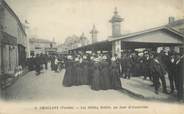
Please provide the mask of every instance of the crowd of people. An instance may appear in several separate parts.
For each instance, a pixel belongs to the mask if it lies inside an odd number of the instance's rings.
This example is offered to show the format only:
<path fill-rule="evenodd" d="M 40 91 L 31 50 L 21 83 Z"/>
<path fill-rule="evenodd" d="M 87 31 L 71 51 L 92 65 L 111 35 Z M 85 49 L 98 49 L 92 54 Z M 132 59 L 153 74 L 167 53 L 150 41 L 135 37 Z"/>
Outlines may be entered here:
<path fill-rule="evenodd" d="M 174 93 L 176 90 L 178 100 L 183 100 L 183 65 L 183 61 L 184 57 L 183 53 L 177 53 L 173 51 L 169 51 L 163 50 L 159 53 L 155 51 L 146 50 L 139 52 L 132 50 L 126 50 L 122 53 L 122 57 L 118 57 L 117 55 L 111 56 L 111 54 L 95 53 L 71 53 L 67 55 L 51 55 L 49 56 L 45 54 L 38 54 L 34 57 L 28 59 L 28 65 L 30 70 L 35 70 L 38 76 L 44 65 L 47 70 L 49 62 L 52 70 L 59 73 L 64 67 L 66 70 L 63 81 L 63 86 L 67 87 L 83 85 L 88 85 L 94 90 L 102 90 L 115 89 L 117 90 L 122 88 L 123 82 L 120 78 L 129 79 L 133 76 L 144 76 L 143 78 L 145 81 L 148 77 L 151 82 L 156 94 L 159 94 L 159 88 L 162 87 L 163 93 L 170 94 Z M 166 76 L 168 76 L 170 88 L 167 88 L 166 80 Z"/>
<path fill-rule="evenodd" d="M 50 63 L 50 67 L 52 71 L 58 72 L 62 70 L 61 69 L 65 68 L 64 67 L 65 56 L 54 55 L 50 55 L 44 54 L 40 53 L 42 54 L 36 54 L 36 56 L 31 56 L 31 57 L 27 59 L 27 64 L 28 68 L 30 71 L 35 70 L 36 72 L 37 77 L 41 72 L 42 69 L 48 70 L 48 63 Z"/>
<path fill-rule="evenodd" d="M 183 61 L 184 57 L 183 53 L 177 53 L 173 51 L 162 50 L 158 53 L 155 51 L 145 50 L 142 52 L 128 50 L 123 52 L 121 58 L 117 57 L 117 55 L 112 56 L 112 57 L 108 54 L 100 54 L 102 53 L 97 54 L 91 53 L 93 54 L 76 54 L 67 56 L 66 65 L 66 71 L 63 83 L 64 86 L 83 85 L 90 85 L 92 89 L 96 90 L 113 89 L 120 89 L 122 85 L 120 79 L 120 78 L 129 79 L 133 76 L 144 76 L 144 80 L 148 79 L 154 84 L 150 85 L 153 86 L 156 94 L 159 94 L 159 88 L 162 87 L 163 93 L 168 94 L 173 94 L 176 90 L 178 100 L 184 99 L 183 98 Z M 169 84 L 166 84 L 166 79 L 167 75 L 169 80 Z M 170 88 L 169 88 L 165 85 L 170 85 Z"/>
<path fill-rule="evenodd" d="M 63 85 L 67 87 L 69 86 L 88 85 L 94 90 L 100 90 L 115 89 L 119 89 L 123 88 L 121 87 L 120 74 L 118 66 L 118 64 L 115 57 L 112 57 L 110 61 L 107 56 L 100 54 L 99 55 L 95 54 L 91 55 L 92 56 L 86 55 L 82 55 L 78 54 L 73 56 L 71 55 L 67 56 L 66 68 L 66 72 L 63 81 Z"/>
<path fill-rule="evenodd" d="M 183 64 L 184 57 L 183 53 L 177 53 L 174 51 L 161 50 L 160 53 L 158 53 L 154 51 L 147 51 L 149 50 L 145 51 L 140 55 L 140 54 L 136 52 L 130 53 L 129 52 L 127 53 L 125 52 L 120 60 L 119 60 L 122 67 L 122 73 L 123 71 L 125 75 L 124 78 L 129 78 L 132 76 L 136 76 L 137 74 L 140 76 L 144 76 L 144 79 L 147 79 L 148 76 L 150 80 L 153 84 L 152 86 L 154 87 L 156 95 L 157 94 L 159 94 L 159 88 L 162 84 L 162 87 L 163 93 L 169 94 L 173 94 L 176 89 L 177 93 L 177 96 L 178 100 L 182 100 L 183 98 L 183 83 L 184 79 L 183 76 L 184 66 L 183 68 L 184 62 Z M 168 76 L 170 88 L 168 92 L 168 88 L 166 86 L 166 76 Z M 161 85 L 160 83 L 161 80 Z"/>

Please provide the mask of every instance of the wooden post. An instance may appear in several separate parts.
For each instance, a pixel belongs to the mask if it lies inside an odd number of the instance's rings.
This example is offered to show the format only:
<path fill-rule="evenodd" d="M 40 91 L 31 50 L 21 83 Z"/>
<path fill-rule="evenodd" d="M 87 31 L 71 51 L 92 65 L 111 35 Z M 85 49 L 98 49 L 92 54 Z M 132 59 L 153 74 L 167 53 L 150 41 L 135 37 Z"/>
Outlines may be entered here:
<path fill-rule="evenodd" d="M 112 42 L 112 56 L 116 56 L 114 55 L 116 54 L 118 58 L 121 58 L 121 40 L 117 40 L 117 41 Z"/>

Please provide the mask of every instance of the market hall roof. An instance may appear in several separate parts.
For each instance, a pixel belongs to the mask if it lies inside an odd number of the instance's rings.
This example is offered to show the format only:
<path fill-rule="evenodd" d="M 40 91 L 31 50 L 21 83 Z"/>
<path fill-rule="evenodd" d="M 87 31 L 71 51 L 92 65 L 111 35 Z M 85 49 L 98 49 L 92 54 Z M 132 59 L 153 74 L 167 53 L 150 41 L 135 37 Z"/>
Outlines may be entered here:
<path fill-rule="evenodd" d="M 111 49 L 112 43 L 107 40 L 103 40 L 105 41 L 102 41 L 94 43 L 84 46 L 83 46 L 73 49 L 70 50 L 77 50 L 75 51 L 82 50 L 87 50 L 85 51 L 92 50 L 105 50 L 110 51 Z"/>
<path fill-rule="evenodd" d="M 128 34 L 120 36 L 121 37 L 109 37 L 108 40 L 103 41 L 94 43 L 89 45 L 83 46 L 72 50 L 112 50 L 112 42 L 119 40 L 120 40 L 123 48 L 145 48 L 145 47 L 149 48 L 163 46 L 170 46 L 179 45 L 183 45 L 184 39 L 184 35 L 181 33 L 171 28 L 169 28 L 165 26 L 163 26 L 159 27 L 153 28 L 138 32 Z"/>
<path fill-rule="evenodd" d="M 184 35 L 181 33 L 171 28 L 169 28 L 165 26 L 159 26 L 161 27 L 157 27 L 149 29 L 142 31 L 131 33 L 123 35 L 119 37 L 114 37 L 110 36 L 108 39 L 109 41 L 113 41 L 120 40 L 126 41 L 127 38 L 131 38 L 139 36 L 144 35 L 155 32 L 160 31 L 166 32 L 169 33 L 173 33 L 171 34 L 175 35 L 182 40 L 184 40 Z M 154 38 L 148 40 L 151 40 L 149 41 L 156 39 Z M 158 38 L 161 39 L 163 38 Z M 166 41 L 165 43 L 167 43 Z M 158 42 L 159 44 L 159 41 Z"/>
<path fill-rule="evenodd" d="M 181 33 L 171 28 L 169 28 L 165 26 L 160 26 L 162 27 L 158 27 L 150 29 L 149 29 L 142 31 L 129 34 L 124 35 L 120 37 L 114 38 L 109 38 L 108 40 L 111 42 L 119 40 L 121 40 L 122 49 L 123 48 L 151 48 L 165 46 L 172 46 L 183 45 L 184 39 L 184 35 Z"/>

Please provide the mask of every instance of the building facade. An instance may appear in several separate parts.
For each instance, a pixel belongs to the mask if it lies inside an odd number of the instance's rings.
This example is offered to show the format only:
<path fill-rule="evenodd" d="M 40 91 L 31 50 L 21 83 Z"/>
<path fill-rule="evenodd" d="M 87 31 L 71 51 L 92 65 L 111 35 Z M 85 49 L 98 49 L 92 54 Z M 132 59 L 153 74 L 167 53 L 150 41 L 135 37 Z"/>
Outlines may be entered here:
<path fill-rule="evenodd" d="M 31 38 L 29 39 L 30 53 L 31 56 L 36 56 L 36 54 L 42 54 L 40 53 L 45 54 L 51 54 L 56 52 L 57 50 L 56 46 L 56 42 L 43 39 L 34 38 Z"/>
<path fill-rule="evenodd" d="M 94 24 L 93 27 L 91 31 L 90 30 L 91 38 L 92 43 L 94 43 L 98 41 L 97 38 L 98 30 L 97 32 L 96 28 Z"/>
<path fill-rule="evenodd" d="M 83 34 L 85 33 L 82 33 L 80 37 L 79 37 L 75 35 L 74 35 L 67 37 L 64 43 L 57 46 L 58 50 L 58 53 L 64 53 L 70 50 L 80 47 L 87 45 L 90 43 L 88 38 Z"/>
<path fill-rule="evenodd" d="M 15 68 L 19 65 L 23 66 L 25 65 L 27 49 L 27 37 L 23 26 L 21 22 L 15 13 L 4 0 L 1 0 L 0 5 L 0 54 L 1 59 L 0 70 L 1 70 L 0 74 L 10 73 L 14 73 L 15 72 Z"/>

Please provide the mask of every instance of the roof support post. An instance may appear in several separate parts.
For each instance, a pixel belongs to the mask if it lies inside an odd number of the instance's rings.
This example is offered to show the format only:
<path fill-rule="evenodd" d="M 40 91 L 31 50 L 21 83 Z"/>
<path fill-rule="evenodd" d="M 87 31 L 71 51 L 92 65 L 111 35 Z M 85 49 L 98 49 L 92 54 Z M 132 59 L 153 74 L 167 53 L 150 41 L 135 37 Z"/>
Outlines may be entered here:
<path fill-rule="evenodd" d="M 116 56 L 119 58 L 121 58 L 121 40 L 117 40 L 113 42 L 112 43 L 112 56 L 118 55 Z"/>

